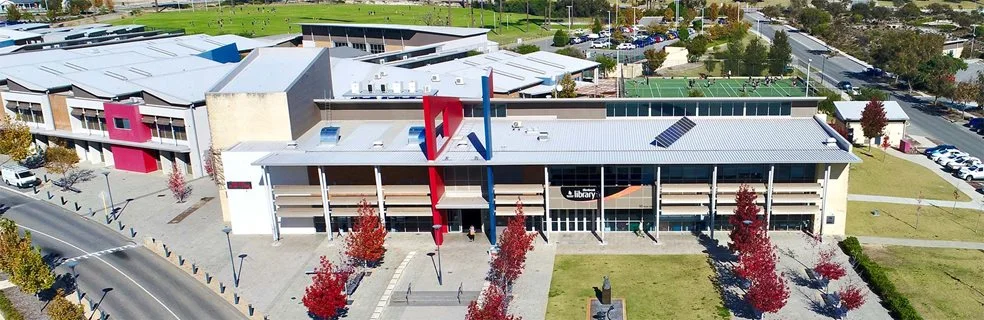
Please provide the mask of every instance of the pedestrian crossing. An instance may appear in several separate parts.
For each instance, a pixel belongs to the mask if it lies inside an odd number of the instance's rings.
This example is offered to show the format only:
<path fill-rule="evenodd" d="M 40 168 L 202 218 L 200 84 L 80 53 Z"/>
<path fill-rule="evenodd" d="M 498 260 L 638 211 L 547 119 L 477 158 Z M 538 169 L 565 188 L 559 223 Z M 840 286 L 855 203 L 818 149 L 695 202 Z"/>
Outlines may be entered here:
<path fill-rule="evenodd" d="M 107 249 L 71 258 L 63 259 L 60 264 L 64 264 L 73 261 L 78 261 L 83 260 L 94 257 L 98 257 L 104 255 L 122 251 L 133 248 L 138 247 L 139 245 L 135 244 L 131 244 L 114 248 Z"/>

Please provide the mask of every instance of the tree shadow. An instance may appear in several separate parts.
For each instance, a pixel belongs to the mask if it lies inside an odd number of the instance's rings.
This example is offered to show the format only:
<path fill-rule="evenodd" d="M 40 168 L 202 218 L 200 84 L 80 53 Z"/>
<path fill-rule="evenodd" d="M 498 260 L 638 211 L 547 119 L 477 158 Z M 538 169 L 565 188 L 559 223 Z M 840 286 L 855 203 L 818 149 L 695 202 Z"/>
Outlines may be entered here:
<path fill-rule="evenodd" d="M 705 248 L 704 252 L 708 254 L 708 262 L 715 272 L 709 278 L 721 295 L 723 306 L 730 310 L 735 317 L 752 318 L 756 316 L 754 311 L 744 298 L 738 291 L 743 291 L 740 286 L 742 281 L 732 270 L 731 265 L 736 261 L 737 257 L 726 247 L 718 244 L 717 240 L 710 239 L 710 237 L 705 234 L 696 231 L 692 233 L 697 238 L 698 242 Z"/>
<path fill-rule="evenodd" d="M 73 187 L 76 183 L 89 181 L 95 178 L 96 176 L 92 170 L 86 169 L 77 169 L 70 171 L 61 178 L 54 180 L 53 184 L 62 188 L 61 191 L 71 191 L 77 193 L 81 193 L 81 191 Z"/>

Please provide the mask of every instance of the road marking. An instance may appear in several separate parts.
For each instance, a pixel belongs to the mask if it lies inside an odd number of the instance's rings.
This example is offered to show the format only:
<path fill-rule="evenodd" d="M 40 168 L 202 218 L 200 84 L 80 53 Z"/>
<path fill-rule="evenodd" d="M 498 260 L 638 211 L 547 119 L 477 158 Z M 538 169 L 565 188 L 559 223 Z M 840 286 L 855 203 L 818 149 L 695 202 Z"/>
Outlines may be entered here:
<path fill-rule="evenodd" d="M 0 185 L 0 188 L 4 189 L 8 191 L 23 195 L 29 197 L 33 199 L 33 197 L 30 193 L 26 192 L 23 192 L 13 188 L 6 186 Z"/>
<path fill-rule="evenodd" d="M 95 258 L 96 259 L 104 263 L 122 275 L 133 283 L 156 301 L 176 319 L 180 320 L 181 318 L 177 316 L 174 312 L 159 299 L 137 282 L 131 277 L 97 255 Z M 86 251 L 68 242 L 37 230 L 22 226 L 20 227 L 33 233 L 42 235 L 55 240 L 78 250 L 88 255 L 92 253 Z"/>
<path fill-rule="evenodd" d="M 127 249 L 138 247 L 140 245 L 134 244 L 112 248 L 79 256 L 71 258 L 66 259 L 62 259 L 59 265 L 62 264 L 67 263 L 71 261 L 76 261 L 93 257 L 98 257 L 105 254 L 110 254 L 116 252 L 123 251 Z"/>

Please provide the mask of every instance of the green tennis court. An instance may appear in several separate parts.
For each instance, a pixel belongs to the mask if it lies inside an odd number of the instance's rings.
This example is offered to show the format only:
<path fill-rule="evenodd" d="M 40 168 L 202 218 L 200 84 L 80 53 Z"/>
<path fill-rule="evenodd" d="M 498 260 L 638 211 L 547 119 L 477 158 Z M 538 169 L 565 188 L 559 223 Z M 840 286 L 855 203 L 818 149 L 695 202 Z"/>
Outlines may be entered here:
<path fill-rule="evenodd" d="M 705 80 L 693 78 L 689 79 L 637 78 L 624 80 L 624 97 L 690 97 L 690 90 L 700 90 L 704 97 L 800 97 L 805 96 L 805 88 L 802 82 L 792 83 L 796 80 L 788 78 L 777 80 L 769 84 L 760 78 L 749 83 L 748 78 L 716 79 Z M 693 80 L 693 88 L 689 85 Z"/>

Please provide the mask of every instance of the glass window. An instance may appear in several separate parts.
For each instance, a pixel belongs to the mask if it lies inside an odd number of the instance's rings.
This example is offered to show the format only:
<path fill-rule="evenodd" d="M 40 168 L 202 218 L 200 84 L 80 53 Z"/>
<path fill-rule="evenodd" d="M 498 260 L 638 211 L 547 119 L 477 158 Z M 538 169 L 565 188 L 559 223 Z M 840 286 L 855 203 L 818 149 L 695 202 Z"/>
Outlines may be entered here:
<path fill-rule="evenodd" d="M 370 44 L 369 49 L 370 47 L 370 53 L 374 54 L 378 53 L 382 53 L 385 52 L 385 48 L 384 45 L 380 44 Z"/>
<path fill-rule="evenodd" d="M 549 168 L 551 185 L 558 186 L 592 186 L 600 184 L 600 176 L 599 167 L 593 166 L 558 166 Z"/>
<path fill-rule="evenodd" d="M 115 128 L 120 129 L 129 130 L 131 129 L 129 119 L 121 118 L 113 118 L 114 120 L 114 124 Z"/>
<path fill-rule="evenodd" d="M 614 117 L 615 115 L 615 108 L 614 104 L 608 103 L 607 105 L 606 103 L 607 116 L 610 117 Z"/>
<path fill-rule="evenodd" d="M 347 47 L 350 45 L 346 42 L 334 42 L 334 46 L 337 47 Z"/>
<path fill-rule="evenodd" d="M 682 165 L 680 166 L 675 165 L 671 166 L 665 166 L 662 168 L 661 175 L 662 182 L 667 183 L 707 183 L 711 181 L 710 177 L 712 170 L 712 166 L 698 165 Z"/>
<path fill-rule="evenodd" d="M 173 139 L 174 136 L 172 130 L 171 126 L 168 124 L 159 124 L 161 123 L 157 124 L 157 125 L 161 138 Z"/>
<path fill-rule="evenodd" d="M 362 43 L 353 43 L 351 44 L 352 48 L 353 48 L 361 50 L 366 51 L 366 44 Z"/>
<path fill-rule="evenodd" d="M 774 182 L 779 183 L 794 183 L 815 182 L 817 181 L 816 172 L 816 166 L 812 164 L 794 164 L 792 165 L 775 165 L 775 171 Z"/>
<path fill-rule="evenodd" d="M 187 139 L 185 127 L 173 126 L 174 132 L 174 139 L 179 140 L 186 141 Z"/>

